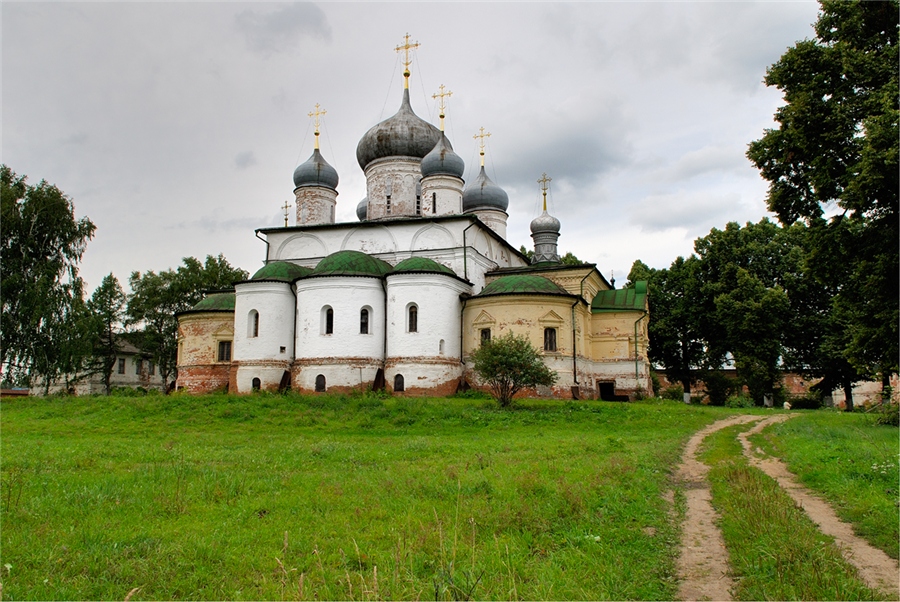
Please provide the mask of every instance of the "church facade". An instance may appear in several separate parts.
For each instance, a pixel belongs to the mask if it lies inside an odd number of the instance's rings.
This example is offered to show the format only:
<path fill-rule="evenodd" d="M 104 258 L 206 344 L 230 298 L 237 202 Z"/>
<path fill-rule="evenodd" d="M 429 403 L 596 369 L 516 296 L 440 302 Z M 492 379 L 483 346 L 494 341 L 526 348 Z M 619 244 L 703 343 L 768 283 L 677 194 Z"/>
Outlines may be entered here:
<path fill-rule="evenodd" d="M 463 181 L 464 165 L 442 130 L 416 116 L 409 101 L 408 62 L 399 112 L 370 129 L 357 144 L 357 160 L 367 179 L 367 196 L 357 206 L 358 223 L 334 223 L 339 177 L 319 151 L 317 122 L 314 154 L 293 173 L 297 225 L 256 230 L 266 241 L 265 265 L 248 280 L 235 283 L 233 291 L 212 292 L 192 309 L 179 314 L 177 388 L 195 392 L 226 390 L 239 393 L 286 388 L 304 392 L 343 391 L 383 387 L 398 395 L 446 395 L 479 382 L 467 358 L 483 341 L 510 333 L 527 336 L 559 378 L 553 387 L 525 393 L 544 397 L 626 399 L 649 390 L 647 283 L 616 291 L 593 264 L 561 264 L 557 249 L 561 223 L 545 211 L 531 223 L 535 252 L 531 261 L 506 240 L 508 195 L 485 174 L 484 164 L 473 183 Z"/>

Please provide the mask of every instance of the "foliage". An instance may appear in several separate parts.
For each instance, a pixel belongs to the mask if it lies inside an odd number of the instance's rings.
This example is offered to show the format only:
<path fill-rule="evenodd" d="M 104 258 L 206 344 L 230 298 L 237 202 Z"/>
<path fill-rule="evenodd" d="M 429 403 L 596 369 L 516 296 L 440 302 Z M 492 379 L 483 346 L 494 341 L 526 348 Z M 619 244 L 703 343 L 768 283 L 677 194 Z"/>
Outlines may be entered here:
<path fill-rule="evenodd" d="M 662 390 L 662 398 L 675 401 L 683 401 L 684 397 L 684 387 L 680 384 L 675 384 L 669 386 Z"/>
<path fill-rule="evenodd" d="M 501 407 L 507 407 L 511 405 L 514 396 L 524 387 L 549 386 L 556 382 L 558 376 L 544 364 L 540 354 L 524 336 L 518 336 L 511 332 L 502 337 L 496 337 L 484 342 L 471 356 L 474 369 L 481 379 L 488 383 L 494 395 Z"/>
<path fill-rule="evenodd" d="M 719 406 L 725 405 L 729 398 L 734 395 L 740 393 L 741 389 L 741 383 L 736 379 L 729 376 L 720 370 L 713 370 L 705 372 L 703 378 L 710 405 Z"/>
<path fill-rule="evenodd" d="M 231 266 L 221 253 L 218 257 L 207 256 L 204 264 L 194 257 L 183 258 L 183 266 L 157 273 L 150 271 L 144 273 L 132 272 L 129 281 L 132 293 L 128 300 L 126 311 L 128 325 L 137 329 L 137 344 L 142 350 L 152 354 L 164 383 L 168 384 L 170 375 L 174 380 L 177 360 L 177 321 L 175 313 L 189 309 L 201 300 L 205 291 L 231 288 L 234 282 L 247 279 L 248 272 Z"/>
<path fill-rule="evenodd" d="M 570 252 L 568 252 L 564 255 L 560 256 L 560 263 L 567 265 L 582 265 L 584 262 L 579 259 Z M 521 245 L 519 251 L 527 258 L 529 262 L 533 262 L 534 253 L 534 249 L 528 249 L 523 245 Z"/>
<path fill-rule="evenodd" d="M 724 404 L 726 407 L 735 409 L 740 408 L 752 408 L 755 404 L 753 398 L 744 394 L 736 394 L 728 397 Z"/>
<path fill-rule="evenodd" d="M 896 427 L 900 426 L 900 405 L 896 402 L 881 403 L 874 409 L 875 417 L 875 423 L 879 425 Z"/>
<path fill-rule="evenodd" d="M 750 145 L 748 156 L 770 183 L 767 203 L 785 225 L 805 220 L 812 232 L 810 269 L 819 281 L 831 283 L 835 290 L 832 302 L 833 324 L 840 332 L 830 343 L 860 374 L 889 374 L 898 369 L 898 327 L 900 312 L 897 277 L 900 237 L 898 230 L 898 149 L 900 138 L 898 126 L 898 1 L 874 2 L 822 0 L 820 15 L 815 27 L 817 39 L 798 42 L 767 70 L 766 83 L 783 91 L 786 103 L 774 115 L 780 127 L 766 131 L 763 137 Z"/>
<path fill-rule="evenodd" d="M 92 318 L 93 368 L 96 372 L 102 375 L 106 394 L 111 395 L 111 378 L 122 341 L 121 334 L 125 311 L 126 297 L 116 277 L 111 273 L 102 280 L 101 285 L 97 287 L 87 305 Z"/>
<path fill-rule="evenodd" d="M 0 264 L 2 271 L 0 282 L 2 344 L 0 348 L 0 378 L 7 383 L 27 385 L 33 376 L 39 377 L 47 388 L 67 369 L 80 363 L 83 351 L 82 312 L 83 284 L 78 274 L 78 264 L 96 228 L 88 218 L 75 219 L 73 202 L 59 189 L 43 180 L 35 186 L 29 185 L 25 176 L 19 176 L 5 165 L 0 167 L 0 224 Z"/>
<path fill-rule="evenodd" d="M 803 395 L 790 397 L 787 401 L 791 404 L 791 408 L 795 410 L 804 409 L 815 410 L 823 407 L 823 395 L 817 391 L 810 391 Z"/>

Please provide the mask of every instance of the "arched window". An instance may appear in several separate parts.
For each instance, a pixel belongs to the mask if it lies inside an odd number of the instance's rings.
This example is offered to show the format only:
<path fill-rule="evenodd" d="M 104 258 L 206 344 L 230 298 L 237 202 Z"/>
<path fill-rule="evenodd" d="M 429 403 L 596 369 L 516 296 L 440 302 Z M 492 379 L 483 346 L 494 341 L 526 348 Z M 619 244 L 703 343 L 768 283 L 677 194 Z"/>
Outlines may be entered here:
<path fill-rule="evenodd" d="M 256 377 L 252 379 L 252 390 L 255 391 L 259 391 L 261 387 L 261 383 L 260 378 Z"/>
<path fill-rule="evenodd" d="M 544 328 L 544 351 L 554 352 L 557 351 L 557 347 L 556 328 Z"/>
<path fill-rule="evenodd" d="M 369 334 L 369 312 L 368 308 L 363 308 L 360 312 L 360 334 Z"/>
<path fill-rule="evenodd" d="M 254 309 L 250 311 L 248 318 L 248 338 L 255 338 L 259 336 L 259 315 L 258 311 Z"/>
<path fill-rule="evenodd" d="M 443 355 L 445 351 L 445 342 L 442 338 L 439 342 L 439 355 Z"/>
<path fill-rule="evenodd" d="M 415 304 L 411 304 L 408 308 L 408 332 L 417 332 L 418 313 L 418 309 Z"/>
<path fill-rule="evenodd" d="M 404 377 L 400 374 L 396 374 L 394 380 L 394 386 L 393 388 L 395 392 L 404 392 Z"/>
<path fill-rule="evenodd" d="M 480 332 L 480 339 L 482 344 L 491 341 L 491 328 L 483 328 Z"/>
<path fill-rule="evenodd" d="M 321 330 L 322 334 L 327 335 L 333 334 L 334 326 L 334 314 L 333 309 L 329 306 L 322 307 L 322 319 Z"/>
<path fill-rule="evenodd" d="M 320 374 L 316 376 L 315 383 L 315 392 L 326 392 L 326 380 L 324 375 Z"/>

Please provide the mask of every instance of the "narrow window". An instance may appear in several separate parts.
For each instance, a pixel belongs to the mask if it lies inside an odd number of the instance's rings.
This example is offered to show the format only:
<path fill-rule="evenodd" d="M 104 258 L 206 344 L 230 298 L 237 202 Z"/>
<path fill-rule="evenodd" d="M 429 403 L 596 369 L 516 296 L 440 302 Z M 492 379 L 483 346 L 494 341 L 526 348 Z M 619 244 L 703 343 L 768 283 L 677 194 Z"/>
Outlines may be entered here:
<path fill-rule="evenodd" d="M 544 328 L 544 350 L 547 351 L 554 352 L 557 350 L 556 329 L 554 328 Z"/>
<path fill-rule="evenodd" d="M 155 365 L 153 361 L 148 361 L 148 372 L 150 376 L 154 376 L 155 374 Z"/>
<path fill-rule="evenodd" d="M 386 198 L 386 213 L 387 215 L 391 215 L 391 197 L 389 194 Z"/>
<path fill-rule="evenodd" d="M 118 358 L 118 370 L 117 370 L 119 374 L 125 374 L 126 369 L 125 364 L 126 364 L 124 358 L 120 358 L 119 360 Z"/>
<path fill-rule="evenodd" d="M 385 191 L 386 195 L 386 214 L 389 215 L 391 214 L 391 208 L 392 186 L 392 179 L 389 175 L 386 181 Z"/>
<path fill-rule="evenodd" d="M 218 345 L 218 361 L 221 362 L 227 361 L 231 361 L 231 357 L 232 341 L 220 341 Z"/>
<path fill-rule="evenodd" d="M 421 198 L 417 195 L 416 202 L 416 213 L 417 217 L 422 215 L 422 205 Z"/>
<path fill-rule="evenodd" d="M 328 307 L 325 312 L 325 318 L 324 333 L 328 335 L 333 334 L 334 320 L 334 313 L 332 308 Z"/>
<path fill-rule="evenodd" d="M 491 328 L 485 328 L 480 330 L 480 335 L 481 343 L 483 344 L 491 340 Z"/>
<path fill-rule="evenodd" d="M 439 355 L 443 355 L 445 351 L 445 342 L 442 338 L 439 342 Z"/>
<path fill-rule="evenodd" d="M 255 338 L 259 336 L 259 313 L 255 309 L 250 311 L 248 318 L 248 338 Z"/>
<path fill-rule="evenodd" d="M 326 380 L 324 375 L 320 374 L 316 376 L 315 383 L 315 392 L 326 392 Z"/>
<path fill-rule="evenodd" d="M 394 388 L 393 386 L 395 392 L 404 392 L 404 378 L 401 374 L 397 374 L 394 379 Z"/>
<path fill-rule="evenodd" d="M 136 375 L 140 375 L 142 371 L 143 366 L 143 362 L 142 359 L 136 359 L 135 362 L 135 373 Z"/>
<path fill-rule="evenodd" d="M 437 213 L 436 204 L 436 193 L 432 192 L 432 214 L 436 214 Z"/>
<path fill-rule="evenodd" d="M 417 332 L 417 319 L 418 309 L 416 305 L 410 305 L 408 311 L 408 332 Z"/>
<path fill-rule="evenodd" d="M 252 384 L 251 384 L 253 392 L 254 391 L 259 391 L 261 388 L 261 380 L 257 377 L 256 377 L 252 379 Z"/>
<path fill-rule="evenodd" d="M 360 314 L 360 334 L 369 334 L 369 310 L 366 308 L 362 308 Z"/>

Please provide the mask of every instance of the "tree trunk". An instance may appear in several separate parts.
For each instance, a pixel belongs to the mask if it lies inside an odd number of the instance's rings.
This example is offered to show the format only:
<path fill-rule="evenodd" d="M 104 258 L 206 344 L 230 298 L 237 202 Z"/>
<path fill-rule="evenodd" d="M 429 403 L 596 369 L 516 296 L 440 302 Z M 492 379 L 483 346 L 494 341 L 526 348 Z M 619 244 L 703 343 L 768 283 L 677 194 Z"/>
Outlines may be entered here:
<path fill-rule="evenodd" d="M 854 406 L 852 392 L 853 383 L 849 380 L 845 380 L 842 385 L 845 395 L 845 412 L 851 412 L 854 410 Z"/>

